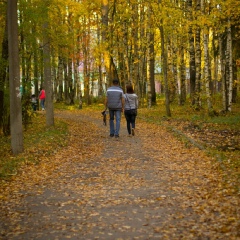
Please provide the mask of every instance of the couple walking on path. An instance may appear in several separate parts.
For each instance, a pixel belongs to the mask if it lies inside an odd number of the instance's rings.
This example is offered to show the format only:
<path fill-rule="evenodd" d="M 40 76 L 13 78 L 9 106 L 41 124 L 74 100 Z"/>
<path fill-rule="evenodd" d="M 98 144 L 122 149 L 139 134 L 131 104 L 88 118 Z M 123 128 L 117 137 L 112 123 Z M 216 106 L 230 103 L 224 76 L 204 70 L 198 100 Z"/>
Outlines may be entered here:
<path fill-rule="evenodd" d="M 109 108 L 110 122 L 110 137 L 114 137 L 114 135 L 117 139 L 119 137 L 120 125 L 121 115 L 123 111 L 124 113 L 127 124 L 127 129 L 129 136 L 133 135 L 134 137 L 135 133 L 135 122 L 137 114 L 138 102 L 138 96 L 134 93 L 133 86 L 131 85 L 127 85 L 126 88 L 126 93 L 125 95 L 122 89 L 119 85 L 119 81 L 116 79 L 113 80 L 113 85 L 107 89 L 107 96 L 105 102 L 105 111 Z"/>

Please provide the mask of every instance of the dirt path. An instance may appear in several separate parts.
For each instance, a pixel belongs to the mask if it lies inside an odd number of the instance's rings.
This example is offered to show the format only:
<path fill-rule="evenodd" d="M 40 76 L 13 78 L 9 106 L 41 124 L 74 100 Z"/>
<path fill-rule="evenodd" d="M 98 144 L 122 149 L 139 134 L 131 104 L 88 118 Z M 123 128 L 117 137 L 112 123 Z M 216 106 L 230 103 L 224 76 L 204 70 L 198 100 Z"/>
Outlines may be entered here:
<path fill-rule="evenodd" d="M 12 195 L 20 199 L 10 210 L 6 202 L 4 213 L 6 217 L 5 222 L 1 224 L 1 239 L 122 239 L 240 239 L 239 226 L 239 199 L 222 188 L 218 171 L 213 166 L 210 158 L 206 157 L 204 153 L 195 148 L 187 149 L 169 133 L 160 127 L 141 122 L 137 122 L 136 136 L 128 138 L 124 118 L 122 124 L 119 140 L 109 137 L 108 127 L 103 126 L 100 117 L 91 112 L 89 116 L 66 113 L 57 113 L 58 117 L 64 118 L 71 122 L 70 126 L 71 132 L 69 147 L 56 154 L 52 160 L 60 163 L 51 176 L 44 176 L 40 182 L 31 186 L 25 186 Z M 87 151 L 79 152 L 80 147 L 84 146 Z"/>

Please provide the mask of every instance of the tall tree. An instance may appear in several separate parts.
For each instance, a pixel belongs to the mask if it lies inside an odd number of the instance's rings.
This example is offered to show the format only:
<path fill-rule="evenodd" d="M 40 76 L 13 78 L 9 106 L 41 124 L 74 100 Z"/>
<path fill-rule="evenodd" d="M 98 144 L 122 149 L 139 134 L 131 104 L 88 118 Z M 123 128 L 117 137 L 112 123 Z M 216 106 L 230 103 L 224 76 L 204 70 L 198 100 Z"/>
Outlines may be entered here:
<path fill-rule="evenodd" d="M 212 114 L 212 103 L 210 87 L 211 79 L 211 73 L 210 75 L 211 70 L 210 65 L 209 46 L 209 28 L 206 23 L 205 25 L 204 23 L 203 30 L 203 35 L 204 61 L 204 74 L 205 88 L 207 101 L 207 105 L 208 113 L 211 114 Z M 202 10 L 203 16 L 207 17 L 208 14 L 209 16 L 209 12 L 206 11 L 207 7 L 207 5 L 204 1 L 201 6 Z M 200 5 L 200 2 L 199 3 Z"/>
<path fill-rule="evenodd" d="M 179 88 L 180 92 L 179 97 L 179 105 L 184 105 L 186 101 L 186 86 L 185 82 L 186 74 L 186 69 L 184 59 L 184 49 L 183 44 L 181 41 L 182 45 L 181 43 L 179 50 L 180 60 L 180 75 L 179 84 L 180 84 Z"/>
<path fill-rule="evenodd" d="M 109 82 L 110 82 L 115 78 L 119 79 L 118 78 L 118 75 L 115 64 L 113 60 L 112 49 L 111 50 L 112 42 L 111 44 L 113 31 L 112 26 L 112 24 L 109 24 L 109 13 L 110 15 L 109 8 L 109 1 L 107 0 L 102 0 L 102 8 L 101 6 L 102 14 L 102 42 L 104 49 L 104 62 L 108 77 Z M 115 10 L 115 6 L 116 2 L 114 0 L 113 5 L 111 17 L 111 22 L 113 21 L 116 9 Z"/>
<path fill-rule="evenodd" d="M 227 93 L 227 111 L 231 111 L 232 105 L 232 101 L 233 83 L 233 64 L 232 47 L 232 28 L 230 19 L 228 19 L 227 36 L 227 43 L 226 60 L 227 70 L 226 83 L 227 89 L 226 87 Z"/>
<path fill-rule="evenodd" d="M 10 86 L 5 87 L 6 85 L 7 76 L 8 62 L 8 48 L 7 19 L 7 13 L 5 16 L 5 22 L 3 38 L 2 43 L 2 51 L 0 63 L 0 126 L 3 130 L 4 135 L 8 135 L 10 134 L 10 130 L 9 111 L 6 110 L 9 109 L 9 102 L 7 101 L 8 102 L 5 101 L 6 97 L 6 91 L 9 87 Z M 7 12 L 7 6 L 6 8 L 6 14 Z"/>
<path fill-rule="evenodd" d="M 189 64 L 190 82 L 190 93 L 192 105 L 195 105 L 195 96 L 196 78 L 196 73 L 195 58 L 195 54 L 194 37 L 192 24 L 193 18 L 192 14 L 193 14 L 192 0 L 187 0 L 188 11 L 189 15 L 189 19 L 190 23 L 188 32 L 189 36 Z"/>
<path fill-rule="evenodd" d="M 201 76 L 201 36 L 201 28 L 198 23 L 198 25 L 196 26 L 195 43 L 195 51 L 196 49 L 195 58 L 195 84 L 194 95 L 195 109 L 200 109 L 201 102 L 200 97 L 200 96 Z M 201 0 L 197 0 L 196 3 L 196 11 L 200 16 L 201 6 Z M 192 77 L 193 80 L 193 76 L 189 76 Z"/>
<path fill-rule="evenodd" d="M 155 81 L 155 60 L 154 43 L 154 34 L 155 30 L 154 26 L 153 17 L 152 19 L 153 12 L 151 4 L 150 3 L 149 10 L 149 48 L 149 74 L 151 94 L 151 103 L 152 105 L 156 105 L 156 98 Z"/>
<path fill-rule="evenodd" d="M 159 28 L 161 36 L 161 55 L 162 65 L 163 73 L 164 85 L 165 97 L 165 101 L 166 113 L 168 117 L 171 117 L 170 102 L 169 90 L 168 85 L 168 78 L 167 61 L 167 56 L 165 44 L 165 35 L 163 23 L 163 18 L 160 19 Z M 158 0 L 159 5 L 162 5 L 161 4 L 162 0 Z M 163 6 L 160 6 L 160 11 L 161 9 L 161 7 Z"/>
<path fill-rule="evenodd" d="M 9 66 L 10 93 L 10 112 L 11 134 L 11 146 L 13 154 L 20 154 L 23 150 L 23 138 L 22 115 L 21 101 L 20 84 L 20 73 L 18 39 L 18 29 L 17 6 L 17 0 L 8 0 L 7 5 L 8 32 Z"/>
<path fill-rule="evenodd" d="M 209 31 L 205 30 L 204 37 L 203 36 L 204 46 L 204 74 L 205 84 L 206 92 L 207 102 L 208 112 L 211 113 L 212 111 L 211 90 L 210 92 L 210 71 L 209 54 L 209 37 L 208 32 Z"/>
<path fill-rule="evenodd" d="M 50 47 L 49 28 L 48 15 L 49 1 L 46 1 L 46 16 L 45 21 L 43 25 L 43 52 L 44 72 L 44 86 L 46 93 L 46 125 L 49 126 L 53 126 L 54 124 L 54 118 L 53 99 L 53 92 L 51 76 L 51 63 L 50 52 L 51 54 Z"/>

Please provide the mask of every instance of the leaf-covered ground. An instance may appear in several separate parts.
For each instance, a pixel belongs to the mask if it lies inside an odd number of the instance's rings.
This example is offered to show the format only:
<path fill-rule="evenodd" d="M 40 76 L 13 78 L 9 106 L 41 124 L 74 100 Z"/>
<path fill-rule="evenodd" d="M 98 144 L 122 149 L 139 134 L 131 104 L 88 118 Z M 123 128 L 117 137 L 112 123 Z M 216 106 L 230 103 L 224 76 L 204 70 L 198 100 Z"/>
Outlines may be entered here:
<path fill-rule="evenodd" d="M 185 109 L 178 108 L 171 118 L 163 117 L 165 113 L 158 111 L 162 109 L 158 107 L 154 109 L 149 110 L 141 109 L 141 118 L 145 120 L 165 127 L 185 143 L 186 147 L 193 145 L 205 151 L 209 155 L 213 156 L 219 163 L 219 167 L 222 171 L 224 180 L 224 184 L 228 184 L 229 186 L 234 187 L 240 193 L 240 120 L 239 109 L 235 108 L 235 112 L 227 115 L 212 117 L 207 117 L 205 112 L 195 115 L 196 113 L 190 109 Z"/>
<path fill-rule="evenodd" d="M 139 119 L 137 123 L 136 136 L 128 138 L 124 117 L 121 125 L 120 139 L 110 138 L 108 126 L 103 126 L 100 113 L 93 111 L 78 111 L 66 112 L 62 111 L 57 113 L 57 117 L 65 119 L 69 125 L 68 145 L 50 156 L 43 155 L 39 165 L 28 165 L 11 181 L 3 183 L 0 194 L 0 233 L 1 239 L 225 239 L 240 239 L 240 223 L 239 196 L 234 190 L 224 185 L 219 165 L 215 160 L 209 157 L 202 151 L 193 147 L 188 148 L 162 126 L 145 122 Z"/>
<path fill-rule="evenodd" d="M 207 123 L 195 124 L 191 122 L 171 120 L 171 124 L 175 126 L 179 129 L 185 133 L 190 137 L 198 140 L 198 141 L 201 145 L 219 150 L 226 151 L 239 151 L 240 149 L 240 130 L 238 129 L 228 129 L 227 127 L 222 129 L 219 129 L 217 124 L 211 124 Z"/>

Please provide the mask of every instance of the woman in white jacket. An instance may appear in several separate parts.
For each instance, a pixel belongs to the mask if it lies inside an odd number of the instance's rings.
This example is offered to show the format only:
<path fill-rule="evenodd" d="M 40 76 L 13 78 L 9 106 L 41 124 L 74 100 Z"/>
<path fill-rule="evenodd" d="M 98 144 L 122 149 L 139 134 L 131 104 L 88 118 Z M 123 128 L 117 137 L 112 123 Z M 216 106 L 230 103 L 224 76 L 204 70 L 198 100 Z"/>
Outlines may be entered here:
<path fill-rule="evenodd" d="M 125 99 L 125 105 L 124 112 L 127 123 L 127 129 L 129 136 L 134 136 L 135 134 L 135 122 L 137 114 L 138 102 L 138 96 L 134 93 L 133 86 L 131 85 L 127 85 L 126 88 L 126 94 L 124 95 Z"/>

